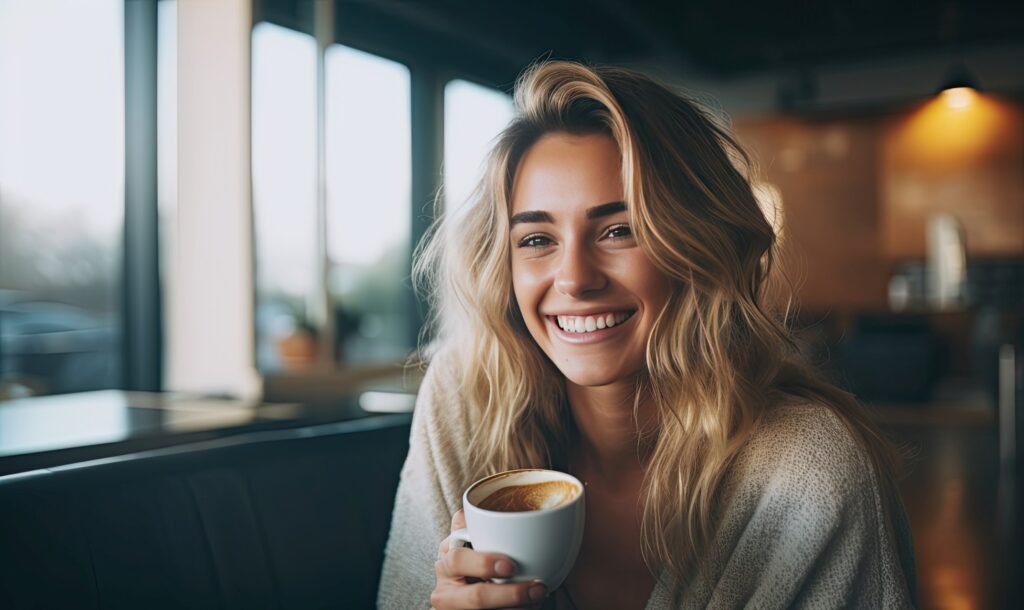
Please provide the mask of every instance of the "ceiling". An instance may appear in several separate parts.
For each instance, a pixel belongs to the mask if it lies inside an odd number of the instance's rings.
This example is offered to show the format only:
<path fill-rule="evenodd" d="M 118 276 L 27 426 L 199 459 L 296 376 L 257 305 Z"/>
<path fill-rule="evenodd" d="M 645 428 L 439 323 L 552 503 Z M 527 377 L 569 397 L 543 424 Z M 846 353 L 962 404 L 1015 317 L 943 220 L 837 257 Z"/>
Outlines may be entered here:
<path fill-rule="evenodd" d="M 418 56 L 440 59 L 462 69 L 470 68 L 485 80 L 508 83 L 524 65 L 541 56 L 613 63 L 659 62 L 711 78 L 729 78 L 782 68 L 814 69 L 849 62 L 928 52 L 955 53 L 968 48 L 1010 42 L 1024 43 L 1024 2 L 981 0 L 869 0 L 832 2 L 807 0 L 737 1 L 690 0 L 675 2 L 648 0 L 336 0 L 334 12 L 338 37 L 414 61 Z M 257 18 L 310 23 L 313 0 L 257 0 Z"/>

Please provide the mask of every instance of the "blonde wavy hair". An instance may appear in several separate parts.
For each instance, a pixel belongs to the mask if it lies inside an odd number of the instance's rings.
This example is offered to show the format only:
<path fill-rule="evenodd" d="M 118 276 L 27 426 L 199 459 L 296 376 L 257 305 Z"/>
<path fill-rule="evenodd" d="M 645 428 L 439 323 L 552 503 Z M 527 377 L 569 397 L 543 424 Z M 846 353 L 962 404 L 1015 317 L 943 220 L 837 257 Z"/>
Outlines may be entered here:
<path fill-rule="evenodd" d="M 768 304 L 778 285 L 772 279 L 777 238 L 752 189 L 754 165 L 724 125 L 695 102 L 644 75 L 630 70 L 545 60 L 522 73 L 515 87 L 515 117 L 493 144 L 482 179 L 466 204 L 436 222 L 417 252 L 413 278 L 430 299 L 434 312 L 428 332 L 435 335 L 436 356 L 449 362 L 460 394 L 479 422 L 469 448 L 474 469 L 466 483 L 494 472 L 521 467 L 564 467 L 573 429 L 563 377 L 530 336 L 514 297 L 511 277 L 509 223 L 514 178 L 522 156 L 544 133 L 607 134 L 618 144 L 628 215 L 639 246 L 672 283 L 671 296 L 656 321 L 646 349 L 646 368 L 637 381 L 636 404 L 644 396 L 655 404 L 657 425 L 639 435 L 646 466 L 642 489 L 641 551 L 654 575 L 666 568 L 679 588 L 689 581 L 714 532 L 723 485 L 731 465 L 768 408 L 797 398 L 813 400 L 834 410 L 868 452 L 892 515 L 898 454 L 878 431 L 852 396 L 829 384 L 802 360 L 785 323 L 785 309 Z"/>

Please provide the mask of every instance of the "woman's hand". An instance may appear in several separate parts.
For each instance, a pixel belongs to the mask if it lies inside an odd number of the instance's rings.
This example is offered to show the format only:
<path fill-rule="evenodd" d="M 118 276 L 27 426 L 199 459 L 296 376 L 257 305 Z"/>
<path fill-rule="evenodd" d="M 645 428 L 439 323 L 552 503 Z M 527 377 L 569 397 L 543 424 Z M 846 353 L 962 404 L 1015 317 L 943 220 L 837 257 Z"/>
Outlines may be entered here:
<path fill-rule="evenodd" d="M 441 542 L 435 569 L 437 583 L 430 600 L 434 610 L 514 608 L 537 608 L 546 596 L 546 589 L 540 581 L 531 582 L 498 584 L 487 582 L 493 578 L 506 578 L 515 574 L 516 565 L 505 555 L 478 552 L 467 547 L 449 548 L 450 535 Z M 466 527 L 464 512 L 459 509 L 452 518 L 451 531 Z"/>

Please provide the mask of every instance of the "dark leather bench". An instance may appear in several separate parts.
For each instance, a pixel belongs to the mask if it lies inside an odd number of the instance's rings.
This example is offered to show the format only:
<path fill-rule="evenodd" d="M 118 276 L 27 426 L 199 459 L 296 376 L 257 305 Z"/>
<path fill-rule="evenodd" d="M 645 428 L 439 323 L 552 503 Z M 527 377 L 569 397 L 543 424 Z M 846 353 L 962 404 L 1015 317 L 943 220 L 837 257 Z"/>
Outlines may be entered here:
<path fill-rule="evenodd" d="M 0 608 L 99 608 L 110 609 L 191 608 L 373 608 L 395 493 L 408 445 L 410 415 L 389 415 L 341 423 L 246 434 L 218 440 L 0 478 Z"/>

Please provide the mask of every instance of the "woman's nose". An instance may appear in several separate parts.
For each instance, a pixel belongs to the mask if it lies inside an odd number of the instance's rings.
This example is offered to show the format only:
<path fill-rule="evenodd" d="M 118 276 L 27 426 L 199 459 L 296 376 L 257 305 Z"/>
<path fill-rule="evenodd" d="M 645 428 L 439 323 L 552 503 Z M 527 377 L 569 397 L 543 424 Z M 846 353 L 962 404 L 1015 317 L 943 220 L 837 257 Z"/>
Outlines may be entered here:
<path fill-rule="evenodd" d="M 556 290 L 560 293 L 573 298 L 579 298 L 587 293 L 602 290 L 607 284 L 607 278 L 592 256 L 584 247 L 569 247 L 564 250 L 557 269 L 554 283 Z"/>

